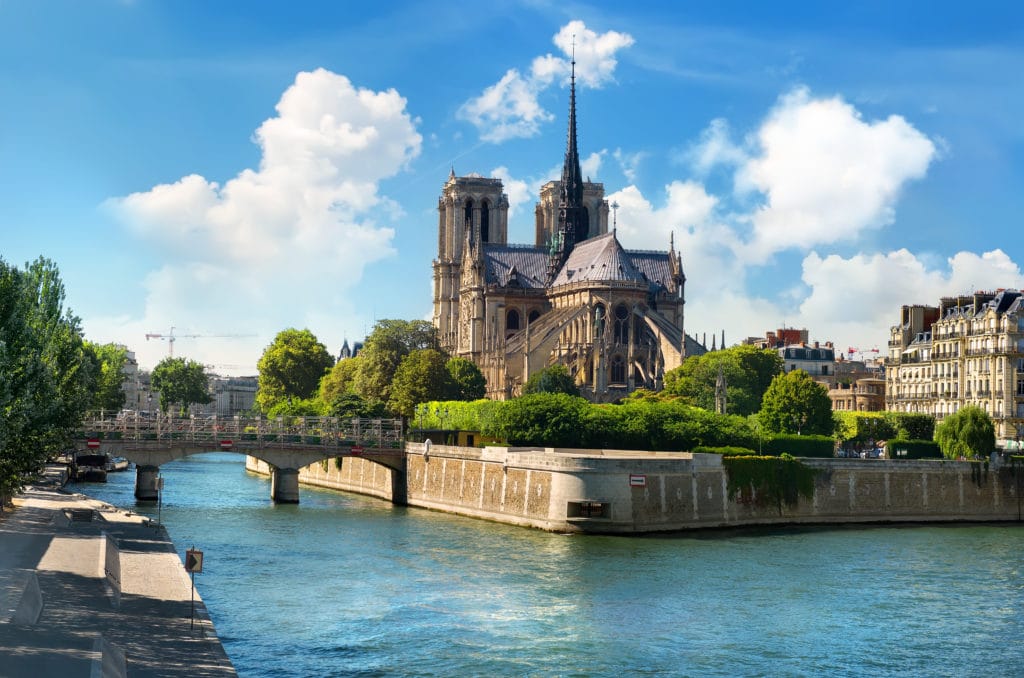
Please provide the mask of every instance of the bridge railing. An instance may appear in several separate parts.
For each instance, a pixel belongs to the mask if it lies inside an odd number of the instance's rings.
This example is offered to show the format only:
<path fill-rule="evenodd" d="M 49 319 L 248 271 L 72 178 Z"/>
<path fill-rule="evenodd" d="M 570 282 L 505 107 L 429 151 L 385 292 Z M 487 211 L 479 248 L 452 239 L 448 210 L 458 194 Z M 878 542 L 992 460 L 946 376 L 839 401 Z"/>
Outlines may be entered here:
<path fill-rule="evenodd" d="M 383 419 L 316 417 L 282 417 L 272 418 L 235 416 L 231 417 L 176 417 L 170 414 L 122 414 L 98 413 L 82 422 L 84 436 L 136 442 L 148 445 L 170 445 L 175 443 L 210 444 L 212 450 L 224 446 L 258 448 L 299 448 L 322 447 L 341 450 L 355 446 L 379 448 L 400 448 L 404 434 L 402 419 Z"/>

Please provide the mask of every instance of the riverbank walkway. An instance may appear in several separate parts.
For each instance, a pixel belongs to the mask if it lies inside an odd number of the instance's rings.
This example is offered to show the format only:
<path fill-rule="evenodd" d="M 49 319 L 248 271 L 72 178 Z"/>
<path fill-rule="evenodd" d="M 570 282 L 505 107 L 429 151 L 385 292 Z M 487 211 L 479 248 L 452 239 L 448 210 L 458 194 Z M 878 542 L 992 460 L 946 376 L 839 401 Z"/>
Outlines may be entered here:
<path fill-rule="evenodd" d="M 195 599 L 195 625 L 191 628 L 192 589 L 189 578 L 166 531 L 147 519 L 81 495 L 62 492 L 59 477 L 52 469 L 44 479 L 14 499 L 14 507 L 0 514 L 0 676 L 39 678 L 79 676 L 184 677 L 224 677 L 237 675 L 220 642 L 198 594 Z"/>

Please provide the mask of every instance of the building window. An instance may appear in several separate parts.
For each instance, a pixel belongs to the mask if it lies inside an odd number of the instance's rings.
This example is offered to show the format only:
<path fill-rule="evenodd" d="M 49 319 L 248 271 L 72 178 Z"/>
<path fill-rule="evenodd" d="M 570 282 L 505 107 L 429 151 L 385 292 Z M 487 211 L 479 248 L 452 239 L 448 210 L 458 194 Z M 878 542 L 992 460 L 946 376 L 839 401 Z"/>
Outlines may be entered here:
<path fill-rule="evenodd" d="M 612 383 L 621 384 L 625 383 L 626 377 L 625 361 L 621 355 L 614 355 L 611 360 L 610 377 Z"/>
<path fill-rule="evenodd" d="M 490 210 L 488 202 L 484 201 L 481 206 L 481 242 L 490 242 L 489 225 L 489 214 Z"/>
<path fill-rule="evenodd" d="M 615 307 L 614 334 L 614 342 L 618 344 L 624 344 L 628 343 L 629 311 L 624 303 Z"/>
<path fill-rule="evenodd" d="M 532 325 L 540 316 L 540 312 L 535 310 L 534 310 L 529 313 L 528 318 L 528 323 Z"/>
<path fill-rule="evenodd" d="M 466 199 L 464 211 L 464 215 L 465 229 L 472 233 L 473 221 L 473 199 Z"/>
<path fill-rule="evenodd" d="M 520 317 L 518 311 L 513 309 L 508 311 L 506 315 L 506 330 L 510 332 L 518 331 L 520 328 Z"/>

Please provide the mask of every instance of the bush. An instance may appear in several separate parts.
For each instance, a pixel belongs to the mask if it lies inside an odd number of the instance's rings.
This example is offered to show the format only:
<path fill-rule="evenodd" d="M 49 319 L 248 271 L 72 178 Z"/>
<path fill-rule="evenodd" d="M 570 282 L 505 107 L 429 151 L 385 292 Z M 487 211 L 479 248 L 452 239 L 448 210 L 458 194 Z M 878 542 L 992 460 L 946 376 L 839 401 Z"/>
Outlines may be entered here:
<path fill-rule="evenodd" d="M 745 447 L 729 446 L 718 447 L 698 446 L 692 450 L 693 453 L 716 454 L 724 456 L 757 456 L 756 451 Z"/>
<path fill-rule="evenodd" d="M 886 412 L 885 416 L 891 423 L 895 431 L 894 437 L 899 439 L 916 440 L 930 440 L 934 439 L 935 420 L 932 415 L 918 413 L 896 412 Z"/>
<path fill-rule="evenodd" d="M 944 458 L 939 446 L 936 442 L 929 440 L 914 440 L 898 438 L 887 441 L 887 453 L 890 459 L 915 459 Z M 905 455 L 900 453 L 905 451 Z"/>
<path fill-rule="evenodd" d="M 835 456 L 835 441 L 831 436 L 815 435 L 790 435 L 780 434 L 764 441 L 761 449 L 765 455 L 778 456 L 787 453 L 794 457 L 815 458 L 831 458 Z"/>
<path fill-rule="evenodd" d="M 508 441 L 512 446 L 529 445 L 559 447 L 579 447 L 581 443 L 582 424 L 589 404 L 585 399 L 560 393 L 538 393 L 520 397 L 506 402 L 494 413 L 493 421 L 480 429 L 481 434 Z"/>

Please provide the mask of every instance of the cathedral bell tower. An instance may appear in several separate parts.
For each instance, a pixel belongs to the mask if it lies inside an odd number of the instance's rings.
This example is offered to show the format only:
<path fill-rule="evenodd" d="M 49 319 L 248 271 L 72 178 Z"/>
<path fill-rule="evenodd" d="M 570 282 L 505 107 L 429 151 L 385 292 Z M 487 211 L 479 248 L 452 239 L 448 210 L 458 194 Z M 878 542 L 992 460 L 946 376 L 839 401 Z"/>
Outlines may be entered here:
<path fill-rule="evenodd" d="M 486 178 L 476 174 L 458 178 L 452 169 L 442 191 L 438 204 L 438 254 L 433 263 L 433 324 L 437 327 L 441 346 L 452 354 L 459 342 L 460 294 L 463 254 L 466 243 L 477 243 L 482 247 L 486 244 L 507 244 L 509 202 L 500 179 Z"/>

